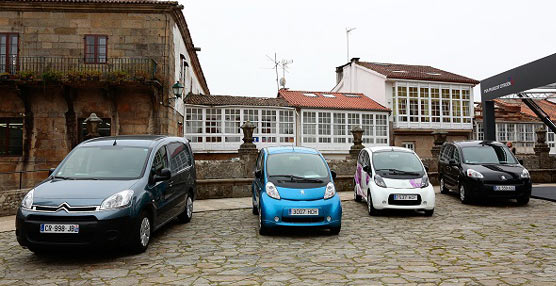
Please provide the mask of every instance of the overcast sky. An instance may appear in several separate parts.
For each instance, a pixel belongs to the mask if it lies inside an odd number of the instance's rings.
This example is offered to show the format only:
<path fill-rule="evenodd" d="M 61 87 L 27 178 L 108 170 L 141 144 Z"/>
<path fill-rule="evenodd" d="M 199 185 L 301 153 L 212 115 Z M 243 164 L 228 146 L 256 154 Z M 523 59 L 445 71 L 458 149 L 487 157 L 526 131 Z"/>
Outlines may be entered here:
<path fill-rule="evenodd" d="M 279 59 L 293 60 L 286 75 L 288 89 L 330 91 L 336 83 L 335 67 L 347 63 L 345 27 L 357 27 L 350 35 L 350 57 L 360 57 L 362 61 L 428 65 L 479 80 L 483 79 L 556 52 L 556 23 L 554 16 L 556 1 L 469 1 L 421 1 L 284 0 L 276 1 L 246 0 L 180 0 L 195 45 L 202 48 L 199 56 L 211 93 L 217 95 L 259 96 L 274 97 L 277 92 L 276 79 L 273 64 L 267 57 L 277 53 Z"/>

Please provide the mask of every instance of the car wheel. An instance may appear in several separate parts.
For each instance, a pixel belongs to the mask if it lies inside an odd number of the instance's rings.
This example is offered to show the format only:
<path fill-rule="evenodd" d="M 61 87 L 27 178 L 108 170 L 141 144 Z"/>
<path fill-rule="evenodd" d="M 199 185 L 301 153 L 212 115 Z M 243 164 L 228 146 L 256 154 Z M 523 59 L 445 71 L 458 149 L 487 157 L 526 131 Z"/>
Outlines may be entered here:
<path fill-rule="evenodd" d="M 252 201 L 252 212 L 254 215 L 258 215 L 259 213 L 257 206 L 255 203 L 255 197 L 253 194 Z"/>
<path fill-rule="evenodd" d="M 429 217 L 433 216 L 434 212 L 434 209 L 430 210 L 425 210 L 424 212 L 425 216 Z"/>
<path fill-rule="evenodd" d="M 258 226 L 259 234 L 262 235 L 266 235 L 268 234 L 268 230 L 267 227 L 265 227 L 262 221 L 262 210 L 259 206 L 258 213 Z"/>
<path fill-rule="evenodd" d="M 467 204 L 471 202 L 470 195 L 462 183 L 459 188 L 459 197 L 461 202 L 465 204 Z"/>
<path fill-rule="evenodd" d="M 368 212 L 370 216 L 377 216 L 379 215 L 379 211 L 375 208 L 374 207 L 373 205 L 370 191 L 368 191 L 367 198 L 367 202 Z"/>
<path fill-rule="evenodd" d="M 362 197 L 361 196 L 357 194 L 357 185 L 355 181 L 355 179 L 353 180 L 354 188 L 354 199 L 356 202 L 360 202 L 362 199 Z"/>
<path fill-rule="evenodd" d="M 517 204 L 520 205 L 524 205 L 528 204 L 529 200 L 530 200 L 530 196 L 529 195 L 525 195 L 521 197 L 516 199 L 517 200 Z"/>
<path fill-rule="evenodd" d="M 178 220 L 182 223 L 187 223 L 191 221 L 193 213 L 193 201 L 192 197 L 188 194 L 186 194 L 186 207 L 184 211 L 178 216 Z"/>
<path fill-rule="evenodd" d="M 441 176 L 440 181 L 440 192 L 443 194 L 448 194 L 449 192 L 449 190 L 445 185 L 444 179 Z"/>
<path fill-rule="evenodd" d="M 341 225 L 338 225 L 340 226 L 330 228 L 330 234 L 333 235 L 338 235 L 340 233 L 341 229 Z"/>
<path fill-rule="evenodd" d="M 132 238 L 131 249 L 134 253 L 140 253 L 144 252 L 147 248 L 149 244 L 151 236 L 152 224 L 151 220 L 146 211 L 143 211 L 139 217 L 132 234 Z"/>

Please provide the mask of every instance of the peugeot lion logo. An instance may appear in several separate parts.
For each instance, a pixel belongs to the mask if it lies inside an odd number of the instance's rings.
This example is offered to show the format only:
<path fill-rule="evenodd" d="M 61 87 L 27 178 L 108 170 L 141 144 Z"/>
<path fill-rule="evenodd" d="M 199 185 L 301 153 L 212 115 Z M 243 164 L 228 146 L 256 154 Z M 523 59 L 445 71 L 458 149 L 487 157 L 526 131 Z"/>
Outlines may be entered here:
<path fill-rule="evenodd" d="M 501 177 L 502 180 L 506 180 L 506 178 L 503 174 Z"/>
<path fill-rule="evenodd" d="M 303 195 L 304 195 L 304 190 L 300 190 L 300 194 Z"/>

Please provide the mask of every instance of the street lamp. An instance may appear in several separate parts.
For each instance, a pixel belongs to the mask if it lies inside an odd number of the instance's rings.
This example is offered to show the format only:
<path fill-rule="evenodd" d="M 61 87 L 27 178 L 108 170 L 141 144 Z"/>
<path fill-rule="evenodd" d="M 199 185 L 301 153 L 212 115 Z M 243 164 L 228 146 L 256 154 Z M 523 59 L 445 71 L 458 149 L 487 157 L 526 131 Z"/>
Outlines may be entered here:
<path fill-rule="evenodd" d="M 173 94 L 174 94 L 176 98 L 180 98 L 182 95 L 184 89 L 184 85 L 182 85 L 178 80 L 172 87 Z"/>

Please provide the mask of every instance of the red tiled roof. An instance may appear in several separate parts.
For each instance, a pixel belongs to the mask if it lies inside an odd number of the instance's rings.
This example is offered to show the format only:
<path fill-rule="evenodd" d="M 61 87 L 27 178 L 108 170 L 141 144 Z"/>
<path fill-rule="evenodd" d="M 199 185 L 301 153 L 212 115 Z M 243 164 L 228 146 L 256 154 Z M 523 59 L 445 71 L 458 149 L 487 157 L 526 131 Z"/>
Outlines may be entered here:
<path fill-rule="evenodd" d="M 267 98 L 259 97 L 237 96 L 209 95 L 188 95 L 185 101 L 186 104 L 200 105 L 215 106 L 232 105 L 245 106 L 267 106 L 288 107 L 292 107 L 287 101 L 282 98 Z"/>
<path fill-rule="evenodd" d="M 296 91 L 284 89 L 281 89 L 278 96 L 283 98 L 292 105 L 298 107 L 332 109 L 362 110 L 381 111 L 389 111 L 391 110 L 383 106 L 361 93 L 350 93 L 328 92 L 300 91 Z M 306 94 L 314 94 L 314 97 L 304 95 Z M 345 95 L 355 95 L 350 97 Z M 328 95 L 330 97 L 325 97 L 324 95 Z"/>
<path fill-rule="evenodd" d="M 445 71 L 430 66 L 412 65 L 368 62 L 354 61 L 359 65 L 384 75 L 388 78 L 401 79 L 423 80 L 432 81 L 462 83 L 466 83 L 475 85 L 479 83 L 479 81 L 466 77 Z"/>
<path fill-rule="evenodd" d="M 498 104 L 505 107 L 520 107 L 520 113 L 533 118 L 538 119 L 535 113 L 526 105 L 519 99 L 499 99 L 501 98 L 493 100 Z M 545 99 L 541 100 L 535 100 L 535 102 L 553 121 L 556 120 L 556 103 L 550 101 Z"/>

